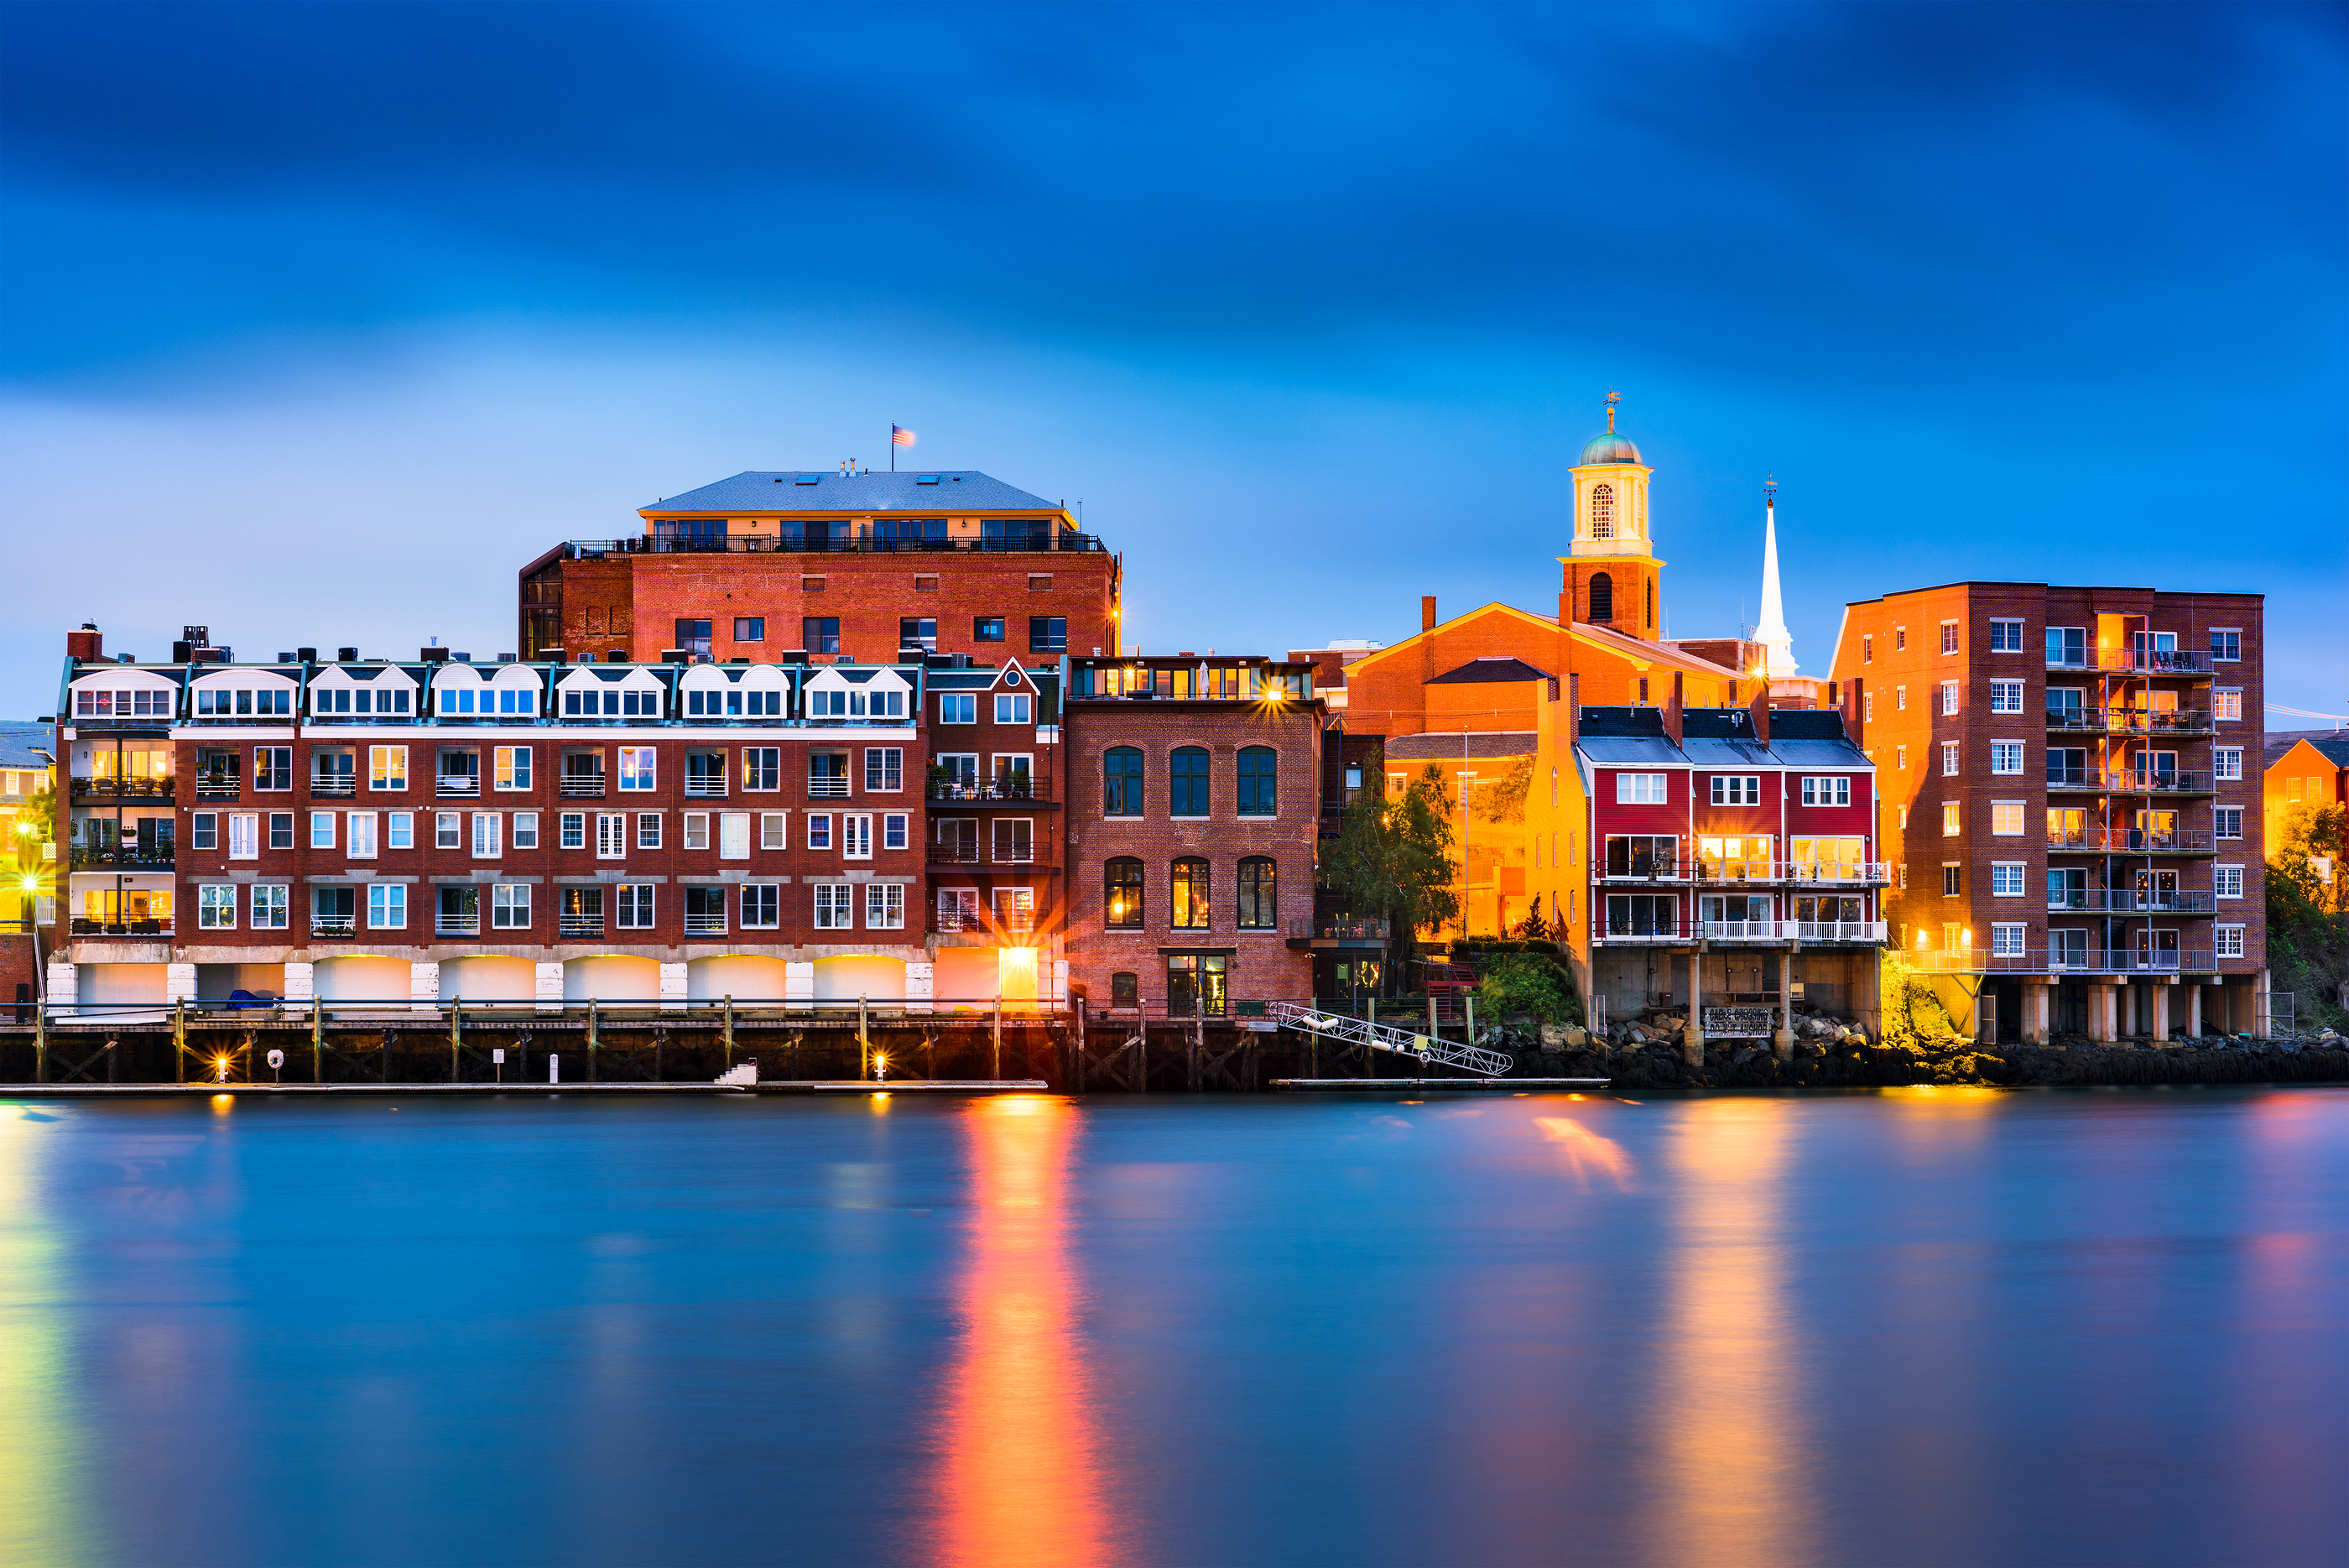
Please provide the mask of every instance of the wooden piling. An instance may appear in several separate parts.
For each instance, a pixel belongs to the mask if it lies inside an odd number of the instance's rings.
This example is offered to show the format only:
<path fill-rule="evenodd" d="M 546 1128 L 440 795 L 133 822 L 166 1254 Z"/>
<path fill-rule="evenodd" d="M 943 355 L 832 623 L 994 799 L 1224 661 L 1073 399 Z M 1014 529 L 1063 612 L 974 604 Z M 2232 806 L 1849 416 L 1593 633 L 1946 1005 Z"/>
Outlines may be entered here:
<path fill-rule="evenodd" d="M 733 1064 L 731 1059 L 734 1049 L 734 1013 L 731 997 L 730 992 L 723 996 L 722 1031 L 723 1069 L 730 1071 Z"/>
<path fill-rule="evenodd" d="M 1002 1043 L 1003 999 L 999 990 L 994 1001 L 992 1025 L 991 1067 L 990 1077 L 999 1082 L 1002 1076 L 1000 1057 Z"/>
<path fill-rule="evenodd" d="M 598 1008 L 596 999 L 589 997 L 588 1003 L 586 1040 L 588 1080 L 591 1084 L 596 1081 L 596 1058 L 598 1047 Z"/>
<path fill-rule="evenodd" d="M 311 1022 L 311 1039 L 314 1061 L 314 1085 L 323 1085 L 323 1006 L 315 994 L 310 1002 Z"/>
<path fill-rule="evenodd" d="M 461 1021 L 461 999 L 452 999 L 450 1007 L 450 1041 L 451 1073 L 450 1081 L 453 1085 L 460 1081 Z"/>
<path fill-rule="evenodd" d="M 185 1002 L 183 998 L 174 1003 L 173 1035 L 176 1082 L 185 1084 L 184 1069 L 186 1048 Z"/>

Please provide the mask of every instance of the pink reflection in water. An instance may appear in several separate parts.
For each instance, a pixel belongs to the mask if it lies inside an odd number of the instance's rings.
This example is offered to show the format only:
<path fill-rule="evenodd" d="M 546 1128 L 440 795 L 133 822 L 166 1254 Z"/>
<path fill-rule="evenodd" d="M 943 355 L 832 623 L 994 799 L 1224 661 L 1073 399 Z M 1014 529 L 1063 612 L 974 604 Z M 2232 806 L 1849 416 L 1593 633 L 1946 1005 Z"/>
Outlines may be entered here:
<path fill-rule="evenodd" d="M 1630 1191 L 1634 1184 L 1631 1159 L 1620 1145 L 1589 1131 L 1575 1119 L 1563 1116 L 1536 1116 L 1533 1123 L 1543 1137 L 1560 1147 L 1565 1164 L 1574 1177 L 1580 1191 L 1591 1191 L 1593 1176 L 1603 1176 L 1619 1190 Z"/>
<path fill-rule="evenodd" d="M 1066 1568 L 1110 1562 L 1098 1433 L 1094 1430 L 1092 1380 L 1074 1319 L 1081 1291 L 1068 1255 L 1065 1183 L 1078 1112 L 1061 1098 L 1022 1096 L 980 1101 L 969 1115 L 975 1205 L 968 1261 L 959 1286 L 965 1344 L 947 1392 L 940 1435 L 942 1453 L 935 1487 L 940 1508 L 924 1552 L 926 1561 L 981 1568 Z"/>

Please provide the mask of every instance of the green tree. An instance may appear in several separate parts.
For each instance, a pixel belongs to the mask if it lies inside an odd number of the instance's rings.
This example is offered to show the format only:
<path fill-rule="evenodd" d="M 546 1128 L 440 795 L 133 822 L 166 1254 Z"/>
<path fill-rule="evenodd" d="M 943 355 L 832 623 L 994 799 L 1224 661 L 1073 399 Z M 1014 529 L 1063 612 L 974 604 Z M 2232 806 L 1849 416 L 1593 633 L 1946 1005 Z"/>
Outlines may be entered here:
<path fill-rule="evenodd" d="M 1366 788 L 1346 811 L 1339 838 L 1323 859 L 1322 877 L 1327 885 L 1344 898 L 1351 913 L 1388 920 L 1387 961 L 1381 966 L 1383 988 L 1390 995 L 1407 972 L 1418 931 L 1456 920 L 1462 905 L 1456 889 L 1461 866 L 1451 855 L 1455 836 L 1450 818 L 1445 782 L 1441 768 L 1432 763 L 1396 799 Z"/>
<path fill-rule="evenodd" d="M 2342 807 L 2302 806 L 2288 818 L 2282 840 L 2266 867 L 2267 940 L 2271 984 L 2294 995 L 2295 1025 L 2303 1029 L 2324 1026 L 2349 1027 L 2349 868 L 2343 862 L 2349 837 Z M 2320 860 L 2329 868 L 2329 877 L 2317 869 Z"/>
<path fill-rule="evenodd" d="M 1527 755 L 1517 758 L 1507 771 L 1495 779 L 1475 785 L 1469 793 L 1468 809 L 1475 818 L 1491 824 L 1523 824 L 1533 773 L 1534 757 Z"/>
<path fill-rule="evenodd" d="M 1480 977 L 1478 990 L 1480 1011 L 1495 1022 L 1521 1016 L 1549 1023 L 1581 1022 L 1581 1006 L 1574 995 L 1571 978 L 1555 957 L 1533 953 L 1507 953 L 1490 961 Z"/>

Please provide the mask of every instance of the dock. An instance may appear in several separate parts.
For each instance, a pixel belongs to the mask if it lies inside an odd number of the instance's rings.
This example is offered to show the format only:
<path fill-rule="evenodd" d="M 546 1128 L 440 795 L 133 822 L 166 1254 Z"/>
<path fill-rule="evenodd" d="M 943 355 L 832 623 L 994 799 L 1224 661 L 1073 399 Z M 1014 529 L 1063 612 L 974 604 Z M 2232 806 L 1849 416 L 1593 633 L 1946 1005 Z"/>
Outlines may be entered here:
<path fill-rule="evenodd" d="M 1611 1080 L 1605 1077 L 1459 1077 L 1397 1078 L 1286 1078 L 1271 1080 L 1271 1087 L 1278 1092 L 1329 1092 L 1461 1091 L 1515 1092 L 1606 1089 Z"/>

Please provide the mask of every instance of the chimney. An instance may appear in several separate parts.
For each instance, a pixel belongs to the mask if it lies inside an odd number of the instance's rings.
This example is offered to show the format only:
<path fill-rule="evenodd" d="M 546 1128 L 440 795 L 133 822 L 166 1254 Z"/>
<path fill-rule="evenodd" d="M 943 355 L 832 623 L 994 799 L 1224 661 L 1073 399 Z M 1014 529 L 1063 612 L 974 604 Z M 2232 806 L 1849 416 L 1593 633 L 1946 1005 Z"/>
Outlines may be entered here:
<path fill-rule="evenodd" d="M 1423 596 L 1421 601 L 1422 632 L 1433 629 L 1437 624 L 1436 607 L 1436 599 L 1434 596 Z"/>
<path fill-rule="evenodd" d="M 1662 709 L 1662 722 L 1666 734 L 1675 747 L 1680 747 L 1683 742 L 1683 695 L 1684 679 L 1681 672 L 1675 671 L 1672 677 L 1669 696 Z"/>
<path fill-rule="evenodd" d="M 1765 748 L 1771 743 L 1769 694 L 1768 684 L 1765 680 L 1760 684 L 1750 709 L 1755 741 Z"/>
<path fill-rule="evenodd" d="M 1568 728 L 1568 742 L 1569 751 L 1578 744 L 1579 690 L 1579 674 L 1569 672 L 1567 677 Z"/>
<path fill-rule="evenodd" d="M 1863 677 L 1855 676 L 1844 683 L 1841 691 L 1841 713 L 1846 732 L 1855 746 L 1865 750 L 1864 725 L 1865 704 L 1864 700 L 1865 682 Z"/>
<path fill-rule="evenodd" d="M 67 651 L 69 658 L 84 661 L 98 661 L 103 658 L 102 635 L 93 622 L 85 622 L 79 629 L 68 631 L 67 639 Z"/>

